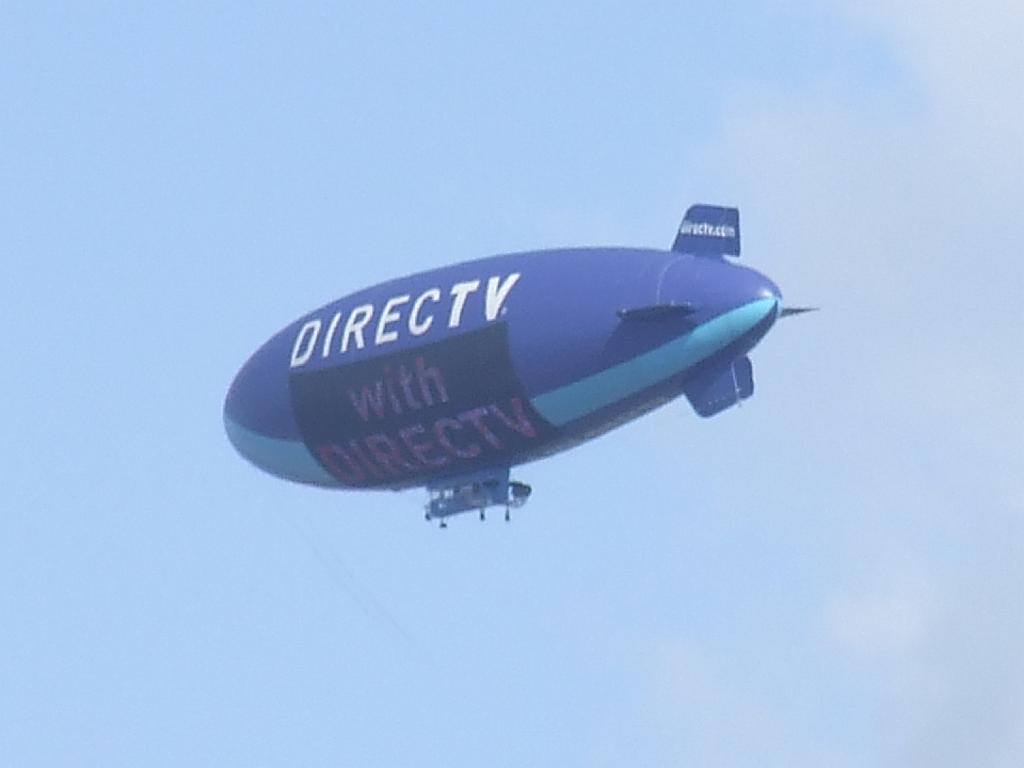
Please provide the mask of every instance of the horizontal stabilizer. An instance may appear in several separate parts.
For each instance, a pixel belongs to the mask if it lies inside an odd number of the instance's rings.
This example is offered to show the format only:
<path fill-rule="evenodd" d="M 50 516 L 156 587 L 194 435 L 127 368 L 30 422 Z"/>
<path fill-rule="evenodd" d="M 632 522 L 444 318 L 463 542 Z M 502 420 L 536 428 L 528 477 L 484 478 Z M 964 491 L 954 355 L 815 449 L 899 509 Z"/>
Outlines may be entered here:
<path fill-rule="evenodd" d="M 681 224 L 672 249 L 677 252 L 705 256 L 740 255 L 739 209 L 698 204 L 689 208 Z"/>
<path fill-rule="evenodd" d="M 673 304 L 662 303 L 649 305 L 641 307 L 619 310 L 617 314 L 623 320 L 632 320 L 646 321 L 661 320 L 689 316 L 697 310 L 691 303 Z"/>
<path fill-rule="evenodd" d="M 710 417 L 750 397 L 754 389 L 751 360 L 745 356 L 733 362 L 731 366 L 704 375 L 689 383 L 684 391 L 694 410 L 702 417 Z"/>

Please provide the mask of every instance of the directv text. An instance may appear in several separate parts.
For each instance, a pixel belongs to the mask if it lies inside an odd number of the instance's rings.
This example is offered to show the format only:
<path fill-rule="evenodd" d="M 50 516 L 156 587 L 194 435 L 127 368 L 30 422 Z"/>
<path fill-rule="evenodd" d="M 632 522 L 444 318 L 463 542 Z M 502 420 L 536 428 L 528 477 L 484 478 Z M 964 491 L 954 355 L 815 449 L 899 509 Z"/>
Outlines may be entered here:
<path fill-rule="evenodd" d="M 342 394 L 351 422 L 359 426 L 359 437 L 317 445 L 315 451 L 321 462 L 344 483 L 357 486 L 391 483 L 399 484 L 413 477 L 445 470 L 460 471 L 458 466 L 493 456 L 498 461 L 507 451 L 537 438 L 537 429 L 521 396 L 511 395 L 461 409 L 451 400 L 445 371 L 422 355 L 415 355 L 404 362 L 384 367 L 376 378 L 347 387 Z"/>
<path fill-rule="evenodd" d="M 428 288 L 414 298 L 410 293 L 390 297 L 379 308 L 373 303 L 359 304 L 347 313 L 336 311 L 328 318 L 314 317 L 301 326 L 294 340 L 289 367 L 293 370 L 307 365 L 316 355 L 323 359 L 372 346 L 379 347 L 395 342 L 402 336 L 422 337 L 434 328 L 443 325 L 448 329 L 459 329 L 462 325 L 466 311 L 482 312 L 485 321 L 492 322 L 500 316 L 510 293 L 520 278 L 520 273 L 516 272 L 503 276 L 492 276 L 484 283 L 478 279 L 453 283 L 446 293 L 439 287 Z M 482 297 L 476 296 L 483 286 Z"/>

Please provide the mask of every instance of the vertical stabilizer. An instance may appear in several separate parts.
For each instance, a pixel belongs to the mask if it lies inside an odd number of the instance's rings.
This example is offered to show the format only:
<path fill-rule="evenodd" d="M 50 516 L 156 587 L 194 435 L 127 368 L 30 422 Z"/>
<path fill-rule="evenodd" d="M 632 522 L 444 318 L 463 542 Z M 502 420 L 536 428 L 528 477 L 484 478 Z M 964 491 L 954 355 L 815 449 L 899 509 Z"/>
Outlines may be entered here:
<path fill-rule="evenodd" d="M 703 256 L 740 256 L 740 241 L 739 210 L 735 208 L 720 207 L 700 204 L 689 207 L 681 224 L 672 249 L 677 252 Z"/>
<path fill-rule="evenodd" d="M 708 373 L 688 383 L 684 391 L 694 410 L 702 417 L 710 417 L 750 397 L 754 390 L 751 360 L 744 356 L 734 361 L 729 367 Z"/>

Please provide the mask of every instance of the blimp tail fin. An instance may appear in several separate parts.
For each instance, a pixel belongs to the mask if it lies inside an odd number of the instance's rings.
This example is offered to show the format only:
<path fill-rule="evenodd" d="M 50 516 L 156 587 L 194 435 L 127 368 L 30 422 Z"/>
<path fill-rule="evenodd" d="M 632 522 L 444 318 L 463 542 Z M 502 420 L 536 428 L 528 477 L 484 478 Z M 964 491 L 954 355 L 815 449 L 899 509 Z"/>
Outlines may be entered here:
<path fill-rule="evenodd" d="M 678 231 L 672 250 L 677 252 L 702 256 L 740 256 L 740 239 L 739 210 L 734 208 L 697 204 L 688 209 Z"/>
<path fill-rule="evenodd" d="M 702 417 L 710 417 L 750 397 L 753 393 L 754 387 L 751 361 L 745 356 L 736 360 L 728 367 L 700 377 L 689 384 L 684 391 L 694 410 Z"/>

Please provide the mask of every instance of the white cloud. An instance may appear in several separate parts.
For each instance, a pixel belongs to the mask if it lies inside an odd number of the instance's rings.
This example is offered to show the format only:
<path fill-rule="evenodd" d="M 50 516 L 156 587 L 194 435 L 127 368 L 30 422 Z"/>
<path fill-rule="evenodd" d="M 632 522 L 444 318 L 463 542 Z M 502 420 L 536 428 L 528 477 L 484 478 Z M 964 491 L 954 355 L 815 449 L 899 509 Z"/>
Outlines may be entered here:
<path fill-rule="evenodd" d="M 1024 57 L 1021 7 L 991 4 L 955 11 L 899 1 L 867 11 L 851 4 L 846 12 L 886 36 L 917 77 L 909 88 L 877 93 L 868 90 L 854 98 L 843 88 L 739 94 L 732 102 L 724 136 L 712 155 L 715 168 L 729 168 L 745 210 L 745 234 L 752 263 L 767 270 L 795 303 L 821 303 L 827 311 L 831 347 L 843 347 L 843 356 L 823 356 L 834 369 L 856 361 L 855 384 L 866 408 L 880 408 L 891 421 L 957 444 L 957 459 L 996 488 L 992 495 L 1019 496 L 1024 492 L 1024 407 L 1016 389 L 1024 363 L 1024 268 L 1019 254 L 1024 237 L 1024 217 L 1020 213 L 1020 181 L 1024 176 Z M 918 88 L 923 95 L 917 106 L 902 106 L 899 96 L 914 102 Z"/>
<path fill-rule="evenodd" d="M 870 658 L 905 664 L 919 651 L 937 622 L 935 599 L 930 593 L 928 578 L 917 564 L 902 562 L 883 567 L 870 575 L 874 583 L 862 585 L 856 590 L 834 596 L 826 609 L 828 627 L 831 634 L 845 650 Z"/>
<path fill-rule="evenodd" d="M 844 765 L 848 762 L 817 738 L 808 734 L 808 729 L 787 719 L 772 699 L 763 697 L 742 680 L 735 679 L 735 670 L 717 654 L 698 644 L 695 640 L 677 636 L 663 639 L 642 650 L 650 689 L 645 733 L 655 754 L 648 755 L 642 750 L 619 762 L 649 765 L 751 766 Z"/>
<path fill-rule="evenodd" d="M 989 149 L 1008 152 L 1019 163 L 1021 158 L 1020 130 L 1024 119 L 1024 68 L 1022 64 L 1021 41 L 1024 37 L 1024 6 L 1015 0 L 984 0 L 974 3 L 936 3 L 919 0 L 869 0 L 865 2 L 842 2 L 840 6 L 849 18 L 880 30 L 893 41 L 894 46 L 926 90 L 930 109 L 936 114 L 959 125 L 980 139 L 978 148 L 997 135 L 1007 140 L 1004 144 Z"/>
<path fill-rule="evenodd" d="M 793 370 L 830 390 L 808 423 L 787 425 L 792 440 L 861 418 L 868 427 L 846 433 L 860 442 L 837 445 L 828 460 L 842 463 L 860 497 L 832 485 L 830 502 L 844 511 L 857 538 L 837 557 L 849 571 L 821 605 L 837 668 L 851 664 L 863 674 L 872 712 L 859 713 L 883 723 L 878 743 L 864 747 L 876 765 L 1024 765 L 1024 559 L 1024 408 L 1019 390 L 1024 374 L 1024 272 L 1021 253 L 1024 231 L 1020 190 L 1024 161 L 1024 4 L 1007 2 L 951 5 L 895 0 L 840 5 L 852 25 L 885 38 L 909 74 L 908 84 L 851 95 L 847 83 L 793 93 L 785 89 L 735 94 L 722 138 L 710 156 L 708 176 L 727 168 L 744 207 L 746 245 L 751 263 L 772 275 L 794 303 L 822 303 L 826 310 L 815 323 L 829 335 L 791 361 Z M 694 691 L 724 687 L 735 701 L 750 693 L 739 680 L 700 678 L 691 656 L 683 655 L 676 688 Z M 697 705 L 693 693 L 675 702 L 663 693 L 664 704 L 686 713 Z"/>

